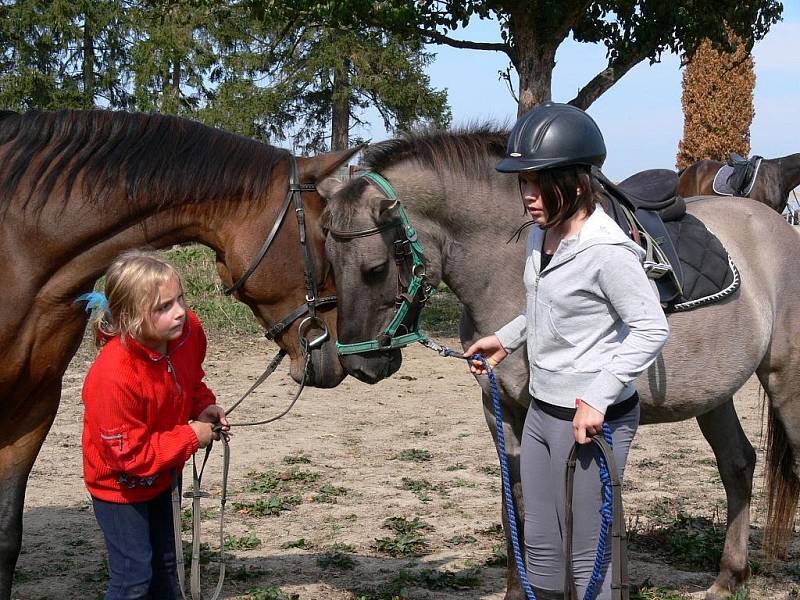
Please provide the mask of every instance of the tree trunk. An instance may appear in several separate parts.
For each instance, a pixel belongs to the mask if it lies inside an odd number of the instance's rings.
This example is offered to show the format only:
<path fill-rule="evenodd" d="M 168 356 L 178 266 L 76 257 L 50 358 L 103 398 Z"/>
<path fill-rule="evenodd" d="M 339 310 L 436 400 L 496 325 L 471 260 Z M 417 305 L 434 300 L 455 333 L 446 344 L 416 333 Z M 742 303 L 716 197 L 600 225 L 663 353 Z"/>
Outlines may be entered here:
<path fill-rule="evenodd" d="M 351 93 L 349 77 L 349 60 L 344 58 L 342 62 L 334 71 L 332 99 L 331 151 L 339 151 L 347 149 L 349 145 L 350 107 L 350 99 Z"/>
<path fill-rule="evenodd" d="M 95 85 L 94 78 L 94 44 L 91 17 L 88 11 L 84 14 L 83 41 L 83 64 L 84 104 L 86 108 L 94 108 Z"/>
<path fill-rule="evenodd" d="M 512 12 L 510 24 L 515 42 L 513 62 L 519 76 L 518 105 L 518 117 L 534 107 L 552 99 L 552 73 L 555 67 L 555 56 L 558 46 L 563 39 L 556 40 L 545 35 L 540 35 L 539 31 Z"/>

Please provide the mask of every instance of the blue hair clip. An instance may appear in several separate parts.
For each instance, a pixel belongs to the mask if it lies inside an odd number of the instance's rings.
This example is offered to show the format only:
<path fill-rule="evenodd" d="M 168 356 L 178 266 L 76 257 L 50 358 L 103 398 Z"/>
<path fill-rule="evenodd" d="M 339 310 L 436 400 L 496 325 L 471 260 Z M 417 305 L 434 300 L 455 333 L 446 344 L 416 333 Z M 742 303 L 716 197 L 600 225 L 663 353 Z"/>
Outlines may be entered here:
<path fill-rule="evenodd" d="M 90 314 L 90 318 L 94 319 L 99 315 L 108 311 L 109 305 L 108 300 L 103 292 L 93 291 L 80 295 L 75 302 L 86 302 L 85 311 Z"/>

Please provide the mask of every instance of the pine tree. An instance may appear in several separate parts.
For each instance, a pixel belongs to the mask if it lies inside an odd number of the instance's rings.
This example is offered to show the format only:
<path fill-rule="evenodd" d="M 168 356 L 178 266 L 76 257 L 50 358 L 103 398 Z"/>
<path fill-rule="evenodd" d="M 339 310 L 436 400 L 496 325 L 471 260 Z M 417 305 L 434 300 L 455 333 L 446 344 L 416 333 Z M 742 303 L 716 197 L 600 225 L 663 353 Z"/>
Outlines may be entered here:
<path fill-rule="evenodd" d="M 755 114 L 753 99 L 755 81 L 754 62 L 744 46 L 732 37 L 733 52 L 716 48 L 707 40 L 702 43 L 694 57 L 684 69 L 682 101 L 684 116 L 684 137 L 679 143 L 676 168 L 683 169 L 699 160 L 706 159 L 726 161 L 732 151 L 746 157 L 750 151 L 750 138 L 749 129 Z"/>

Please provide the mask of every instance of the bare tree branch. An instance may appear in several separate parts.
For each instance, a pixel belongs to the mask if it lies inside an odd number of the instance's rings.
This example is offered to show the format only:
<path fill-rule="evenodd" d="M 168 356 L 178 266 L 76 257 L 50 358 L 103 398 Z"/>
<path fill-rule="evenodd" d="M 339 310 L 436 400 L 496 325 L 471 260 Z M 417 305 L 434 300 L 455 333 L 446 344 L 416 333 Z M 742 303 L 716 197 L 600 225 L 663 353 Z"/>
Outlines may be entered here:
<path fill-rule="evenodd" d="M 638 49 L 622 60 L 609 65 L 584 86 L 573 99 L 569 101 L 569 104 L 585 110 L 598 98 L 626 74 L 629 70 L 648 56 L 648 52 L 644 49 Z"/>
<path fill-rule="evenodd" d="M 504 43 L 474 42 L 475 41 L 453 39 L 438 32 L 424 29 L 417 29 L 418 33 L 424 38 L 434 43 L 441 44 L 463 49 L 486 50 L 502 52 L 510 57 L 511 49 L 509 45 Z"/>

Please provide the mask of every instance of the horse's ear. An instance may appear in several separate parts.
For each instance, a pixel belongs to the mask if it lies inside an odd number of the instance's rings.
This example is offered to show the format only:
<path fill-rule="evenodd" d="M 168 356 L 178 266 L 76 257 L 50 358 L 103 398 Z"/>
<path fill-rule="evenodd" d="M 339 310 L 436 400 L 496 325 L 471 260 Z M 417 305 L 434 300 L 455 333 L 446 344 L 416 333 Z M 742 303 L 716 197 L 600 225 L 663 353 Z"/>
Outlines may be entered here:
<path fill-rule="evenodd" d="M 317 182 L 316 187 L 318 194 L 327 201 L 331 199 L 344 185 L 343 181 L 335 177 L 326 177 L 321 181 Z"/>
<path fill-rule="evenodd" d="M 363 149 L 366 145 L 360 145 L 346 150 L 321 154 L 314 157 L 297 157 L 298 169 L 301 181 L 306 181 L 319 182 L 329 175 L 334 174 L 338 169 L 344 165 L 346 166 L 348 160 Z"/>

